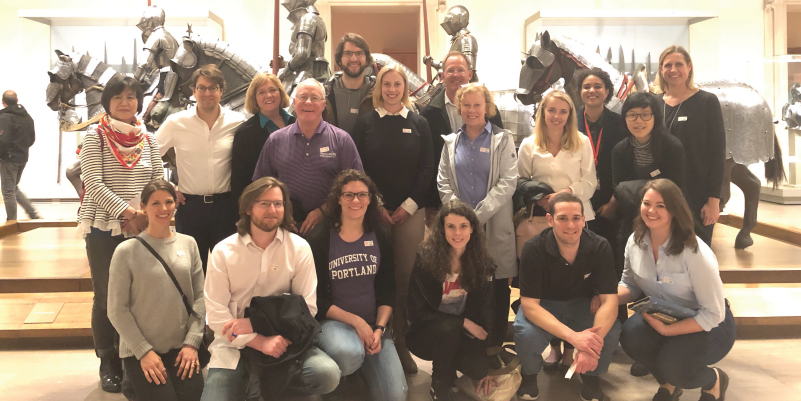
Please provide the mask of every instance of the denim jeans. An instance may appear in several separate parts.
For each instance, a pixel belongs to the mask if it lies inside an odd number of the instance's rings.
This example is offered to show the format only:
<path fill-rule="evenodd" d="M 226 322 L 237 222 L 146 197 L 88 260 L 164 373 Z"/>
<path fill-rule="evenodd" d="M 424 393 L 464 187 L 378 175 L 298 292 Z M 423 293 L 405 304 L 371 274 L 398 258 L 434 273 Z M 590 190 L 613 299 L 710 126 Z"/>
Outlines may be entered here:
<path fill-rule="evenodd" d="M 549 344 L 550 340 L 556 336 L 535 325 L 525 317 L 524 308 L 520 306 L 513 325 L 515 336 L 516 349 L 522 365 L 522 374 L 527 375 L 534 375 L 540 372 L 543 362 L 542 353 Z M 580 298 L 567 301 L 561 301 L 541 300 L 540 305 L 562 323 L 575 332 L 583 331 L 594 326 L 594 316 L 590 311 L 591 298 Z M 616 319 L 612 327 L 603 339 L 604 343 L 597 368 L 593 371 L 587 372 L 587 376 L 598 376 L 607 372 L 614 351 L 617 347 L 621 331 L 621 323 Z"/>
<path fill-rule="evenodd" d="M 261 400 L 259 384 L 250 379 L 250 370 L 246 359 L 241 357 L 236 369 L 210 368 L 202 395 L 201 401 L 256 401 Z M 326 354 L 315 346 L 311 346 L 305 353 L 301 372 L 303 387 L 295 390 L 308 394 L 326 394 L 332 392 L 338 386 L 341 373 L 335 362 Z"/>
<path fill-rule="evenodd" d="M 111 236 L 110 231 L 105 231 L 92 227 L 90 233 L 85 236 L 86 249 L 91 275 L 94 294 L 92 310 L 91 323 L 96 353 L 101 358 L 111 353 L 115 353 L 115 339 L 117 332 L 107 317 L 107 300 L 110 265 L 113 254 L 117 246 L 127 239 L 121 235 Z"/>
<path fill-rule="evenodd" d="M 716 363 L 723 359 L 732 348 L 736 337 L 736 327 L 732 313 L 727 304 L 725 320 L 709 332 L 704 331 L 671 337 L 662 336 L 645 321 L 641 314 L 634 314 L 624 324 L 620 340 L 624 351 L 634 360 L 648 367 L 660 384 L 667 383 L 685 389 L 703 388 L 709 390 L 717 380 L 717 374 L 707 366 Z"/>
<path fill-rule="evenodd" d="M 17 202 L 21 205 L 30 218 L 37 218 L 38 214 L 26 196 L 18 187 L 24 167 L 27 163 L 20 163 L 5 161 L 0 161 L 0 190 L 3 196 L 6 213 L 6 221 L 17 220 Z"/>
<path fill-rule="evenodd" d="M 403 370 L 390 333 L 385 333 L 382 338 L 380 353 L 373 355 L 367 355 L 361 340 L 353 326 L 336 320 L 325 320 L 321 323 L 323 332 L 317 337 L 317 346 L 334 360 L 342 371 L 342 376 L 347 376 L 361 369 L 370 390 L 372 401 L 405 401 L 408 388 Z"/>

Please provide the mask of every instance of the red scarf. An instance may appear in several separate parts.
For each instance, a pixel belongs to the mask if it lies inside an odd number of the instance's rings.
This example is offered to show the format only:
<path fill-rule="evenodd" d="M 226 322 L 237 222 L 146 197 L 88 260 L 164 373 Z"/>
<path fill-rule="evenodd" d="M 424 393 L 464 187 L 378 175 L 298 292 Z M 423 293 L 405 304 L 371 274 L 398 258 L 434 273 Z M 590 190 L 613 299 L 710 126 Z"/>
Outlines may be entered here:
<path fill-rule="evenodd" d="M 107 141 L 112 152 L 120 163 L 129 169 L 133 169 L 140 159 L 144 148 L 144 143 L 143 138 L 147 138 L 146 132 L 143 128 L 141 121 L 137 120 L 130 126 L 132 130 L 126 134 L 113 126 L 107 113 L 101 119 L 96 130 L 101 137 L 101 142 Z M 123 124 L 117 124 L 118 127 Z"/>

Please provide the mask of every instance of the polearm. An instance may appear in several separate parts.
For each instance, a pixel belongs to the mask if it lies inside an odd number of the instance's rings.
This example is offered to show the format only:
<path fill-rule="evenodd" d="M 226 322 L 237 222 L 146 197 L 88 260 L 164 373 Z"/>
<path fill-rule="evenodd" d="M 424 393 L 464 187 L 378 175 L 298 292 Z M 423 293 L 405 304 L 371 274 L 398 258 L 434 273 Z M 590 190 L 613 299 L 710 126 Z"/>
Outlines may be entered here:
<path fill-rule="evenodd" d="M 431 56 L 429 37 L 429 33 L 427 13 L 427 7 L 426 0 L 422 0 L 423 4 L 424 35 L 425 51 L 427 56 Z M 431 64 L 432 60 L 428 60 L 426 64 L 427 81 L 430 82 L 432 81 L 431 68 Z"/>
<path fill-rule="evenodd" d="M 275 0 L 274 13 L 274 30 L 273 51 L 272 66 L 273 74 L 277 75 L 279 68 L 279 10 L 280 12 L 279 4 L 279 0 Z"/>

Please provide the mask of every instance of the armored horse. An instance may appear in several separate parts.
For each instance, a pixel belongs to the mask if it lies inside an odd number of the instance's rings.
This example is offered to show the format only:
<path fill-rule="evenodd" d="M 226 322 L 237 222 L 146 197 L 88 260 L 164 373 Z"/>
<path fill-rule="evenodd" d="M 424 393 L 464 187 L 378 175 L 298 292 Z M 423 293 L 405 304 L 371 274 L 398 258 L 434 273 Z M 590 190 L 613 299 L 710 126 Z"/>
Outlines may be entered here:
<path fill-rule="evenodd" d="M 718 96 L 722 108 L 727 145 L 723 187 L 721 195 L 721 211 L 730 198 L 730 184 L 734 182 L 742 191 L 746 200 L 742 227 L 735 240 L 735 248 L 742 249 L 754 244 L 750 234 L 756 223 L 761 182 L 746 166 L 760 162 L 765 163 L 765 179 L 776 188 L 786 177 L 782 161 L 782 155 L 774 128 L 773 116 L 765 99 L 754 89 L 745 83 L 721 80 L 697 83 L 699 87 Z M 553 85 L 563 80 L 566 91 L 574 98 L 578 97 L 573 77 L 578 70 L 597 67 L 609 73 L 614 85 L 614 96 L 608 105 L 611 110 L 619 112 L 622 107 L 622 102 L 633 89 L 635 79 L 614 67 L 592 49 L 581 43 L 565 36 L 551 35 L 546 30 L 525 55 L 522 61 L 517 98 L 525 105 L 540 102 L 543 94 L 552 89 Z"/>

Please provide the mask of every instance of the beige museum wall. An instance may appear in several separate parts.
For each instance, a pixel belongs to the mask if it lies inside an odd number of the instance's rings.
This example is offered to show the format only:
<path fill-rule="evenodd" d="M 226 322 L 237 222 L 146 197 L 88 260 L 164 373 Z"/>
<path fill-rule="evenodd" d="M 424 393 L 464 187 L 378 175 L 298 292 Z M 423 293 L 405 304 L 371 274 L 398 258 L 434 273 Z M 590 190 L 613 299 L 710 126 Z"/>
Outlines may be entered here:
<path fill-rule="evenodd" d="M 526 19 L 543 8 L 564 9 L 618 9 L 623 10 L 664 9 L 716 11 L 719 18 L 694 25 L 691 29 L 690 50 L 694 57 L 697 79 L 734 78 L 747 81 L 761 91 L 764 84 L 764 71 L 762 59 L 764 53 L 762 0 L 675 0 L 671 3 L 624 0 L 572 0 L 570 4 L 538 0 L 463 0 L 448 1 L 448 5 L 461 4 L 468 8 L 472 16 L 469 28 L 479 41 L 478 69 L 481 79 L 492 89 L 516 88 L 524 37 L 523 26 Z M 21 186 L 32 197 L 72 197 L 74 193 L 67 185 L 55 186 L 57 151 L 57 141 L 53 129 L 43 129 L 55 126 L 55 114 L 44 105 L 44 91 L 47 81 L 45 73 L 49 66 L 49 31 L 48 26 L 16 17 L 19 9 L 73 8 L 91 10 L 98 14 L 110 7 L 137 10 L 146 6 L 146 0 L 58 0 L 0 0 L 0 26 L 4 27 L 5 36 L 0 41 L 0 54 L 4 55 L 4 62 L 0 64 L 0 89 L 13 88 L 18 91 L 22 102 L 30 110 L 42 132 L 32 150 L 31 159 Z M 273 19 L 273 2 L 260 0 L 153 0 L 154 4 L 161 5 L 168 13 L 188 7 L 211 10 L 223 19 L 225 40 L 233 44 L 242 55 L 266 67 L 272 55 Z M 439 59 L 449 46 L 448 38 L 439 26 L 443 14 L 437 11 L 437 0 L 428 0 L 428 12 L 432 41 L 432 53 Z M 330 25 L 330 7 L 340 5 L 408 5 L 422 3 L 414 0 L 383 1 L 379 0 L 319 0 L 318 7 Z M 287 13 L 282 6 L 280 14 L 282 36 L 280 42 L 281 53 L 287 56 L 289 23 L 285 18 Z M 63 154 L 70 158 L 75 142 L 65 134 Z M 65 167 L 71 162 L 66 157 Z"/>

